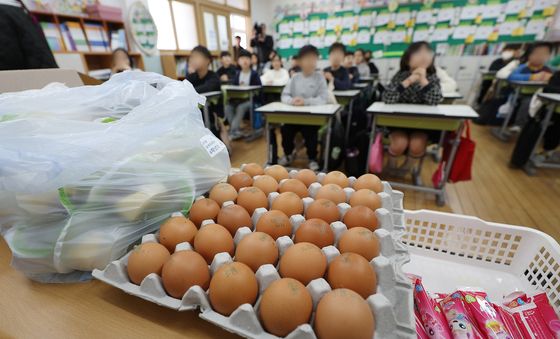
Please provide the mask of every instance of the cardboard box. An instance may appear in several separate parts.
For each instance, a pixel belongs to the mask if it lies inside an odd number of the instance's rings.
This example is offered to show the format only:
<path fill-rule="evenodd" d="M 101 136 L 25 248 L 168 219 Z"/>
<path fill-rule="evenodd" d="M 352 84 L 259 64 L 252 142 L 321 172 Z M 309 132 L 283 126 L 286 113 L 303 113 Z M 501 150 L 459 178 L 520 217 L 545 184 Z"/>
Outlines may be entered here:
<path fill-rule="evenodd" d="M 63 69 L 37 69 L 33 70 L 0 71 L 0 93 L 9 92 L 14 92 L 32 89 L 38 89 L 42 88 L 48 84 L 54 82 L 62 83 L 69 87 L 76 87 L 86 85 L 96 85 L 101 83 L 101 82 L 86 75 L 73 70 Z"/>

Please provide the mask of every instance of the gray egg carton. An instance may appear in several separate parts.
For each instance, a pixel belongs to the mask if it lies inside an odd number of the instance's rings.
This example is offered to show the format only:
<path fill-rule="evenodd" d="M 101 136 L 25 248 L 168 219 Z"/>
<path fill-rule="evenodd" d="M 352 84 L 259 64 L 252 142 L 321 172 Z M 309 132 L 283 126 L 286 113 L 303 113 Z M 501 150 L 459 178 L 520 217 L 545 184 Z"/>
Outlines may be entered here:
<path fill-rule="evenodd" d="M 375 232 L 380 241 L 381 254 L 370 262 L 378 277 L 377 293 L 366 299 L 376 319 L 375 337 L 391 339 L 416 338 L 413 308 L 412 287 L 409 280 L 404 274 L 401 268 L 409 260 L 408 249 L 398 240 L 403 233 L 402 193 L 391 190 L 389 184 L 385 183 L 385 191 L 380 194 L 383 207 L 375 211 L 380 227 Z M 262 265 L 256 273 L 259 286 L 259 296 L 254 306 L 247 304 L 242 305 L 229 316 L 222 315 L 212 309 L 207 293 L 199 286 L 192 286 L 181 299 L 174 298 L 166 294 L 160 275 L 150 274 L 138 286 L 129 281 L 127 271 L 127 263 L 130 252 L 121 259 L 111 262 L 105 269 L 92 271 L 94 277 L 127 293 L 177 311 L 200 310 L 200 317 L 226 330 L 248 338 L 278 338 L 264 330 L 258 319 L 258 312 L 260 301 L 260 295 L 270 283 L 280 278 L 276 268 L 272 265 Z M 307 286 L 313 300 L 313 311 L 322 296 L 329 291 L 330 287 L 324 278 L 320 278 L 310 282 Z M 311 339 L 316 338 L 311 324 L 303 324 L 296 329 L 285 338 Z M 221 265 L 234 261 L 231 256 L 226 252 L 216 254 L 209 268 L 212 275 Z M 293 244 L 291 237 L 285 236 L 275 240 L 281 256 L 289 246 Z M 346 227 L 342 222 L 337 221 L 330 224 L 335 234 L 335 246 Z M 334 246 L 327 246 L 322 249 L 329 263 L 339 254 L 338 249 Z M 235 234 L 234 241 L 236 245 L 246 235 L 252 232 L 250 227 L 241 227 Z M 302 215 L 292 215 L 290 219 L 293 234 L 305 219 Z M 142 237 L 142 242 L 158 242 L 158 234 L 149 234 Z M 259 208 L 252 215 L 253 226 L 267 209 Z M 342 202 L 338 207 L 341 218 L 351 206 Z M 189 243 L 177 244 L 176 251 L 193 250 Z M 304 198 L 304 210 L 313 202 L 313 198 Z M 270 205 L 279 194 L 272 192 L 268 197 Z M 202 223 L 201 228 L 215 221 L 207 220 Z M 314 195 L 312 187 L 309 195 Z M 224 205 L 233 203 L 226 201 Z"/>

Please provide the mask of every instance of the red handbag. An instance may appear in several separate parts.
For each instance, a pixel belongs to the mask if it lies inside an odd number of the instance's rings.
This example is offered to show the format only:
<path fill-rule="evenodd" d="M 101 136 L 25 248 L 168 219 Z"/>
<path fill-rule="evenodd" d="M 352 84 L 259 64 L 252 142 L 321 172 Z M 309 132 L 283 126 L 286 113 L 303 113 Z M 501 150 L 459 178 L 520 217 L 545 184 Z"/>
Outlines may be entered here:
<path fill-rule="evenodd" d="M 461 136 L 459 145 L 454 158 L 448 178 L 448 182 L 455 182 L 471 180 L 472 168 L 476 143 L 471 139 L 470 130 L 470 123 L 467 119 L 465 123 L 465 136 Z M 456 137 L 456 133 L 453 132 L 448 134 L 445 140 L 442 160 L 436 172 L 440 171 L 441 172 L 444 166 L 443 164 L 448 162 L 452 147 L 453 142 Z M 433 180 L 434 186 L 438 187 L 443 178 L 442 174 L 438 177 L 434 172 Z"/>

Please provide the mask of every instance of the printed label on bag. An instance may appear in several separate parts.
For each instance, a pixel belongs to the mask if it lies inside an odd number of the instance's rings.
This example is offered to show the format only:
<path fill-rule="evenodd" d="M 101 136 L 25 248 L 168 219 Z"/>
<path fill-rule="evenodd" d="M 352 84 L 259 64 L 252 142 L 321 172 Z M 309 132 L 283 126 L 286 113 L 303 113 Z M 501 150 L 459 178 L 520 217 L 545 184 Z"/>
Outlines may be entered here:
<path fill-rule="evenodd" d="M 204 135 L 200 140 L 200 141 L 202 145 L 206 150 L 210 156 L 210 157 L 214 157 L 220 152 L 226 148 L 224 144 L 218 139 L 215 136 L 211 135 Z"/>

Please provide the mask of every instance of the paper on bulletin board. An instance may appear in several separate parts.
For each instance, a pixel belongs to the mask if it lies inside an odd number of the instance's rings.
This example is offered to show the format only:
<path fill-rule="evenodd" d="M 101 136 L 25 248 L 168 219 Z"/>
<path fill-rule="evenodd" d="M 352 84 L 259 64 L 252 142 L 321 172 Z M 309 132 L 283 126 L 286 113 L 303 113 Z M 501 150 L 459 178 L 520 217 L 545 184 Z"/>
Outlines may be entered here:
<path fill-rule="evenodd" d="M 411 18 L 411 12 L 399 12 L 401 13 L 397 13 L 395 17 L 395 24 L 398 26 L 404 26 Z"/>
<path fill-rule="evenodd" d="M 442 8 L 444 9 L 439 9 L 439 11 L 437 17 L 437 22 L 446 22 L 451 21 L 454 19 L 455 13 L 455 9 L 453 8 Z"/>
<path fill-rule="evenodd" d="M 309 37 L 309 43 L 319 49 L 323 48 L 324 46 L 324 37 L 316 35 L 314 35 Z"/>
<path fill-rule="evenodd" d="M 324 38 L 324 46 L 329 46 L 333 44 L 333 43 L 337 41 L 337 37 L 336 34 L 326 34 Z"/>
<path fill-rule="evenodd" d="M 279 49 L 287 49 L 291 48 L 292 44 L 292 38 L 286 37 L 284 37 L 279 40 L 278 45 Z"/>
<path fill-rule="evenodd" d="M 292 47 L 297 49 L 303 47 L 305 44 L 306 46 L 306 38 L 302 36 L 298 36 L 293 38 L 293 42 L 292 45 L 294 46 Z"/>
<path fill-rule="evenodd" d="M 474 36 L 474 39 L 477 40 L 487 40 L 491 33 L 493 32 L 494 28 L 493 26 L 478 26 L 476 29 Z"/>
<path fill-rule="evenodd" d="M 535 11 L 539 11 L 543 10 L 548 7 L 557 5 L 557 1 L 553 0 L 534 0 L 534 3 L 533 8 Z"/>
<path fill-rule="evenodd" d="M 520 25 L 520 21 L 508 21 L 501 23 L 498 27 L 498 33 L 500 36 L 507 35 L 512 35 L 513 31 Z"/>
<path fill-rule="evenodd" d="M 529 20 L 525 28 L 525 34 L 530 35 L 536 35 L 540 33 L 545 31 L 546 25 L 546 21 L 542 19 L 537 19 L 533 20 Z"/>
<path fill-rule="evenodd" d="M 481 12 L 481 6 L 467 6 L 462 8 L 460 16 L 460 20 L 474 20 Z"/>
<path fill-rule="evenodd" d="M 451 28 L 436 28 L 431 35 L 431 41 L 434 42 L 443 41 L 447 41 L 453 29 Z"/>
<path fill-rule="evenodd" d="M 358 26 L 361 27 L 371 27 L 372 15 L 368 13 L 369 14 L 363 14 L 358 17 Z"/>
<path fill-rule="evenodd" d="M 400 31 L 394 31 L 390 33 L 390 43 L 404 43 L 405 41 L 406 35 L 406 31 L 402 30 L 398 30 Z"/>
<path fill-rule="evenodd" d="M 513 1 L 509 1 L 506 6 L 505 11 L 506 15 L 516 15 L 520 13 L 526 6 L 526 1 L 522 0 L 517 0 Z"/>
<path fill-rule="evenodd" d="M 289 22 L 284 22 L 279 24 L 278 29 L 280 35 L 285 34 L 291 34 L 291 21 Z"/>
<path fill-rule="evenodd" d="M 475 34 L 477 27 L 473 25 L 469 25 L 471 26 L 456 26 L 453 32 L 452 39 L 457 40 L 461 40 L 465 39 L 469 36 Z"/>
<path fill-rule="evenodd" d="M 413 42 L 423 41 L 427 41 L 429 40 L 430 32 L 428 29 L 424 29 L 422 30 L 415 30 L 413 34 Z"/>
<path fill-rule="evenodd" d="M 368 30 L 359 30 L 356 37 L 358 45 L 359 44 L 369 44 L 371 39 L 370 31 Z"/>
<path fill-rule="evenodd" d="M 343 16 L 342 19 L 342 23 L 341 25 L 343 29 L 353 29 L 354 25 L 356 21 L 356 17 L 354 16 Z"/>
<path fill-rule="evenodd" d="M 309 21 L 309 31 L 311 32 L 315 32 L 319 31 L 322 27 L 322 20 L 318 18 L 314 18 L 310 20 Z"/>
<path fill-rule="evenodd" d="M 355 45 L 356 39 L 356 32 L 344 32 L 341 36 L 341 41 L 344 45 L 351 46 Z"/>
<path fill-rule="evenodd" d="M 326 30 L 333 31 L 338 27 L 340 27 L 341 23 L 341 18 L 339 17 L 328 17 L 326 21 Z"/>
<path fill-rule="evenodd" d="M 431 23 L 433 15 L 432 10 L 421 10 L 423 11 L 419 11 L 416 16 L 416 24 L 429 23 Z"/>
<path fill-rule="evenodd" d="M 376 27 L 383 26 L 388 24 L 391 18 L 391 15 L 387 13 L 383 13 L 385 14 L 378 14 L 375 20 L 375 25 Z"/>
<path fill-rule="evenodd" d="M 382 44 L 387 45 L 391 43 L 390 36 L 390 32 L 388 31 L 378 31 L 374 36 L 374 44 Z"/>
<path fill-rule="evenodd" d="M 503 6 L 502 4 L 493 4 L 491 5 L 487 5 L 482 7 L 482 17 L 483 19 L 487 19 L 498 18 L 502 12 Z"/>
<path fill-rule="evenodd" d="M 304 30 L 304 23 L 302 20 L 298 20 L 293 22 L 293 29 L 292 27 L 293 33 L 302 33 Z"/>

